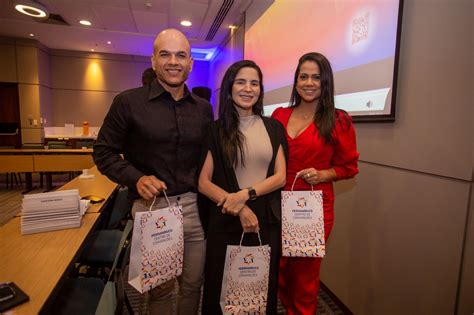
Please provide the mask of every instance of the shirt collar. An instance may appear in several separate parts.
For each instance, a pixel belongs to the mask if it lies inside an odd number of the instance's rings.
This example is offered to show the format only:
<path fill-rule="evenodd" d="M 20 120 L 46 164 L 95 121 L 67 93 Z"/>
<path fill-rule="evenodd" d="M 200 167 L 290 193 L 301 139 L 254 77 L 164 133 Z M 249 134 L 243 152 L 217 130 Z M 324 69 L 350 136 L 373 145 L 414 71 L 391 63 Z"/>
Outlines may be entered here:
<path fill-rule="evenodd" d="M 151 100 L 160 96 L 166 91 L 156 78 L 151 84 L 150 92 L 149 95 L 148 100 Z M 183 99 L 188 99 L 192 101 L 195 104 L 197 100 L 196 97 L 193 93 L 192 94 L 185 83 L 184 85 L 184 92 L 182 100 Z"/>

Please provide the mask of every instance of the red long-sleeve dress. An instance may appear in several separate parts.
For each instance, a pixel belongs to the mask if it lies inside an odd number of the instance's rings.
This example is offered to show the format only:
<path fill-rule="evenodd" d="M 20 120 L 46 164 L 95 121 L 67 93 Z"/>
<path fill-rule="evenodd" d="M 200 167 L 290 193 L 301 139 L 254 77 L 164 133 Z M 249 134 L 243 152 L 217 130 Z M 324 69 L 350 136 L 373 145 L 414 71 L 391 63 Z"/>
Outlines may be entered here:
<path fill-rule="evenodd" d="M 332 134 L 333 143 L 326 143 L 323 137 L 319 136 L 316 126 L 312 122 L 298 137 L 292 138 L 286 133 L 289 149 L 289 155 L 285 190 L 290 190 L 297 172 L 312 167 L 317 170 L 334 169 L 337 175 L 337 180 L 352 178 L 358 173 L 357 163 L 359 155 L 357 151 L 355 132 L 350 117 L 337 109 L 336 114 L 336 124 Z M 317 297 L 319 286 L 319 274 L 321 258 L 281 257 L 280 261 L 279 282 L 279 292 L 280 300 L 287 310 L 287 315 L 298 314 L 316 314 L 317 306 Z M 317 184 L 314 189 L 323 191 L 323 201 L 325 232 L 326 241 L 331 231 L 334 220 L 334 194 L 332 182 Z M 272 117 L 280 121 L 287 131 L 288 122 L 293 110 L 290 106 L 290 108 L 278 108 L 273 112 Z M 294 190 L 311 190 L 310 186 L 301 178 L 296 180 Z"/>

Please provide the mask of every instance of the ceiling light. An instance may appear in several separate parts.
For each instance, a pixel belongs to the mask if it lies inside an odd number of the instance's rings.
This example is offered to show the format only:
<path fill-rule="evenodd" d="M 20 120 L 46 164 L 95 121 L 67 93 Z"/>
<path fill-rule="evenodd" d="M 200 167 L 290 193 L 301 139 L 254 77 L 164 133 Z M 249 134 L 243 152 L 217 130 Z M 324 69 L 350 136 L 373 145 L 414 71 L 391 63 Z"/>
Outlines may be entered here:
<path fill-rule="evenodd" d="M 83 25 L 88 26 L 92 25 L 92 23 L 90 21 L 86 20 L 80 20 L 79 23 Z"/>
<path fill-rule="evenodd" d="M 194 60 L 200 60 L 207 61 L 211 60 L 215 53 L 217 49 L 216 47 L 212 48 L 192 48 L 191 51 L 191 56 L 192 56 Z"/>
<path fill-rule="evenodd" d="M 179 23 L 183 26 L 188 27 L 192 25 L 192 23 L 190 21 L 184 20 Z"/>
<path fill-rule="evenodd" d="M 21 13 L 30 16 L 37 18 L 46 18 L 50 15 L 49 14 L 45 6 L 37 2 L 32 1 L 28 0 L 16 0 L 18 1 L 14 1 L 15 9 Z"/>
<path fill-rule="evenodd" d="M 30 37 L 33 37 L 36 36 L 32 33 L 29 34 Z"/>
<path fill-rule="evenodd" d="M 111 41 L 107 41 L 107 44 L 110 44 L 108 45 L 112 44 Z"/>
<path fill-rule="evenodd" d="M 91 52 L 94 52 L 96 50 L 92 49 L 91 48 Z"/>

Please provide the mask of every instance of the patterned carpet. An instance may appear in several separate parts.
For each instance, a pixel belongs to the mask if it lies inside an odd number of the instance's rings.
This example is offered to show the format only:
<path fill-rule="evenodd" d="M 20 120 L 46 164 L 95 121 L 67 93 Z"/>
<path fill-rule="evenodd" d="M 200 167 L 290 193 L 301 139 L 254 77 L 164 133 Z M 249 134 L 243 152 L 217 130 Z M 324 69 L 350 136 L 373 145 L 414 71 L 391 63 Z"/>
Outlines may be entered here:
<path fill-rule="evenodd" d="M 318 295 L 318 306 L 317 315 L 344 315 L 346 314 L 337 304 L 324 289 L 325 288 L 320 288 Z M 127 296 L 129 299 L 135 314 L 146 315 L 149 313 L 146 305 L 147 303 L 147 298 L 146 294 L 142 295 L 131 286 L 127 282 L 125 289 Z M 281 304 L 279 304 L 277 314 L 282 315 L 286 314 L 285 310 Z M 126 284 L 128 275 L 128 269 L 125 275 L 124 273 L 124 281 Z M 124 314 L 129 314 L 128 310 L 124 306 Z"/>

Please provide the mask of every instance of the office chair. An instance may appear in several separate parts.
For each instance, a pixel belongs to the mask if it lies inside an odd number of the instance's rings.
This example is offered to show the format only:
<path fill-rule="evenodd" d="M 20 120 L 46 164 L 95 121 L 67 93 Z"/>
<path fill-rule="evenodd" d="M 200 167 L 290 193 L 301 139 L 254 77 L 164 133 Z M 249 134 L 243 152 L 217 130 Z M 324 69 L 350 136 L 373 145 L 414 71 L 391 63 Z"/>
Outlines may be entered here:
<path fill-rule="evenodd" d="M 83 148 L 84 147 L 89 148 L 93 148 L 94 142 L 93 140 L 80 140 L 76 142 L 76 148 L 79 149 Z"/>
<path fill-rule="evenodd" d="M 15 185 L 18 185 L 18 181 L 19 181 L 21 186 L 22 184 L 22 180 L 21 173 L 11 172 L 6 172 L 6 187 L 8 190 L 9 186 L 13 189 L 13 184 L 15 181 Z M 15 146 L 0 146 L 0 149 L 15 149 Z"/>
<path fill-rule="evenodd" d="M 121 188 L 117 193 L 110 216 L 107 223 L 106 229 L 99 230 L 93 232 L 90 239 L 87 243 L 79 261 L 82 266 L 87 266 L 87 270 L 86 274 L 96 276 L 96 277 L 101 275 L 104 277 L 108 276 L 107 269 L 110 269 L 115 259 L 116 254 L 123 240 L 123 236 L 127 231 L 120 231 L 120 222 L 130 214 L 131 204 L 127 197 L 128 193 L 128 188 Z"/>
<path fill-rule="evenodd" d="M 72 149 L 72 147 L 68 142 L 67 140 L 54 140 L 52 141 L 48 141 L 47 146 L 48 144 L 49 149 Z"/>
<path fill-rule="evenodd" d="M 119 250 L 116 253 L 110 274 L 104 285 L 104 279 L 96 278 L 68 278 L 61 287 L 48 313 L 55 315 L 75 315 L 98 314 L 102 315 L 117 314 L 122 314 L 123 308 L 123 304 L 125 303 L 130 314 L 133 314 L 133 310 L 126 296 L 123 283 L 123 272 L 129 260 L 131 244 L 129 241 L 133 228 L 133 221 L 129 220 L 124 230 Z"/>

